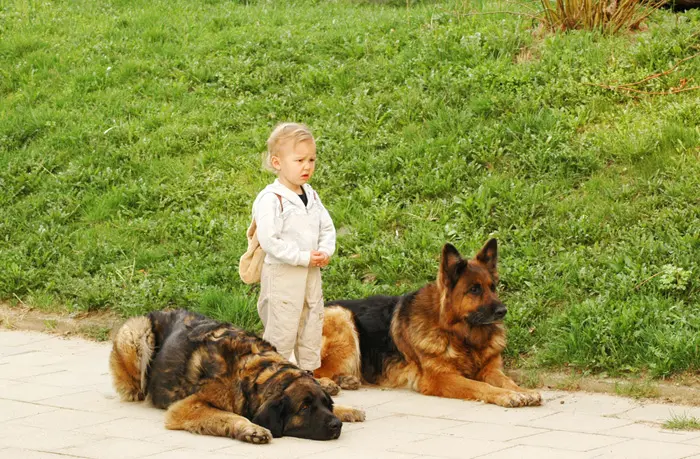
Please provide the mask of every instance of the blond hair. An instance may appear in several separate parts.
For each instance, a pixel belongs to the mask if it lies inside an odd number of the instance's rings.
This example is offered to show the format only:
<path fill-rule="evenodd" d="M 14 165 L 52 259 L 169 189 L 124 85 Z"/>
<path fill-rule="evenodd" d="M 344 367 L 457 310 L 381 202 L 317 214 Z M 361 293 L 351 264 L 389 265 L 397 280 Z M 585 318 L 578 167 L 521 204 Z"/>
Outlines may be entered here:
<path fill-rule="evenodd" d="M 280 157 L 280 145 L 289 140 L 294 140 L 294 146 L 300 142 L 309 140 L 315 143 L 314 138 L 308 126 L 298 123 L 285 122 L 277 125 L 270 135 L 267 141 L 267 151 L 263 153 L 263 157 L 262 164 L 264 169 L 276 173 L 278 172 L 272 165 L 271 160 L 273 156 Z"/>

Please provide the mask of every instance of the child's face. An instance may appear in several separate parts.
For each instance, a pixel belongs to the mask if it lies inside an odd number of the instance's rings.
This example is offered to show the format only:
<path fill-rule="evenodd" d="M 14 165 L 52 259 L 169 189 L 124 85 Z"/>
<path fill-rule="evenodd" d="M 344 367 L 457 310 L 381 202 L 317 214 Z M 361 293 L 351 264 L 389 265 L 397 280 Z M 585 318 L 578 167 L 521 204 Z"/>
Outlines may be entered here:
<path fill-rule="evenodd" d="M 301 193 L 301 185 L 308 182 L 311 178 L 315 170 L 316 152 L 315 142 L 307 140 L 296 143 L 291 139 L 280 145 L 279 156 L 273 156 L 271 159 L 272 166 L 278 171 L 278 177 L 281 183 L 297 193 Z"/>

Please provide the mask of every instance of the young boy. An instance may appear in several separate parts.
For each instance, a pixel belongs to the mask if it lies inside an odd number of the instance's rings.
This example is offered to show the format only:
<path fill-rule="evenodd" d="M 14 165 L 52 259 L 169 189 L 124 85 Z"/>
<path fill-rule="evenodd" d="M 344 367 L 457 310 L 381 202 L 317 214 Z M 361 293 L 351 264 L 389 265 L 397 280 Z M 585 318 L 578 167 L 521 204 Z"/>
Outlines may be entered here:
<path fill-rule="evenodd" d="M 320 267 L 327 266 L 335 250 L 335 229 L 329 214 L 308 182 L 314 174 L 316 159 L 316 145 L 309 128 L 298 123 L 282 123 L 275 127 L 268 140 L 268 150 L 264 155 L 263 166 L 277 174 L 277 179 L 259 193 L 253 205 L 253 215 L 257 225 L 257 233 L 260 246 L 266 254 L 261 274 L 261 288 L 258 303 L 258 312 L 265 328 L 263 338 L 273 344 L 282 356 L 289 359 L 293 351 L 300 368 L 311 372 L 320 366 L 320 355 L 324 310 Z"/>

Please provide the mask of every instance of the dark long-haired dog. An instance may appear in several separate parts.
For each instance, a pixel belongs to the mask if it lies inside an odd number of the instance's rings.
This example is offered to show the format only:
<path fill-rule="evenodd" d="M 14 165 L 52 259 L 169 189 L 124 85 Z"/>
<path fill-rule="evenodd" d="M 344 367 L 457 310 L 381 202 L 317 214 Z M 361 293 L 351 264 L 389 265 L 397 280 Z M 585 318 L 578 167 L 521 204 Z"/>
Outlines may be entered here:
<path fill-rule="evenodd" d="M 497 295 L 497 241 L 491 238 L 473 259 L 464 259 L 453 245 L 447 244 L 443 247 L 437 280 L 412 293 L 400 297 L 378 296 L 365 299 L 329 302 L 325 311 L 322 365 L 315 373 L 317 377 L 329 377 L 345 389 L 358 388 L 362 381 L 383 386 L 411 388 L 424 394 L 444 397 L 479 400 L 507 407 L 515 407 L 541 404 L 539 392 L 522 389 L 503 373 L 501 354 L 506 344 L 503 322 L 507 309 Z"/>
<path fill-rule="evenodd" d="M 155 312 L 128 320 L 116 334 L 110 359 L 110 366 L 115 387 L 122 400 L 137 401 L 149 397 L 156 407 L 166 409 L 165 424 L 168 429 L 185 430 L 196 433 L 230 437 L 253 443 L 268 443 L 273 437 L 290 436 L 318 440 L 339 438 L 343 421 L 363 421 L 364 413 L 356 409 L 334 405 L 332 399 L 313 377 L 279 355 L 271 344 L 252 334 L 235 327 L 188 311 L 178 310 L 169 312 Z"/>

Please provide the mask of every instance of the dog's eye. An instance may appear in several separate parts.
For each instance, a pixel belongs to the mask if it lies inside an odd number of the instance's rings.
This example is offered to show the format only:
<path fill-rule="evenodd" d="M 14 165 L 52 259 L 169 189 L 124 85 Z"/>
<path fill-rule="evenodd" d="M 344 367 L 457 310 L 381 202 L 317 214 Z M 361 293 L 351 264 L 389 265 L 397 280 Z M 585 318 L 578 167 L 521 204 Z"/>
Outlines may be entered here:
<path fill-rule="evenodd" d="M 495 292 L 497 288 L 497 286 L 495 283 L 490 285 L 492 286 L 490 287 L 492 292 Z"/>
<path fill-rule="evenodd" d="M 300 407 L 299 410 L 300 413 L 304 412 L 308 410 L 312 402 L 312 399 L 311 401 L 308 397 L 304 399 L 303 402 Z"/>
<path fill-rule="evenodd" d="M 475 284 L 469 289 L 470 293 L 476 294 L 480 294 L 482 290 L 481 285 L 477 284 Z"/>

